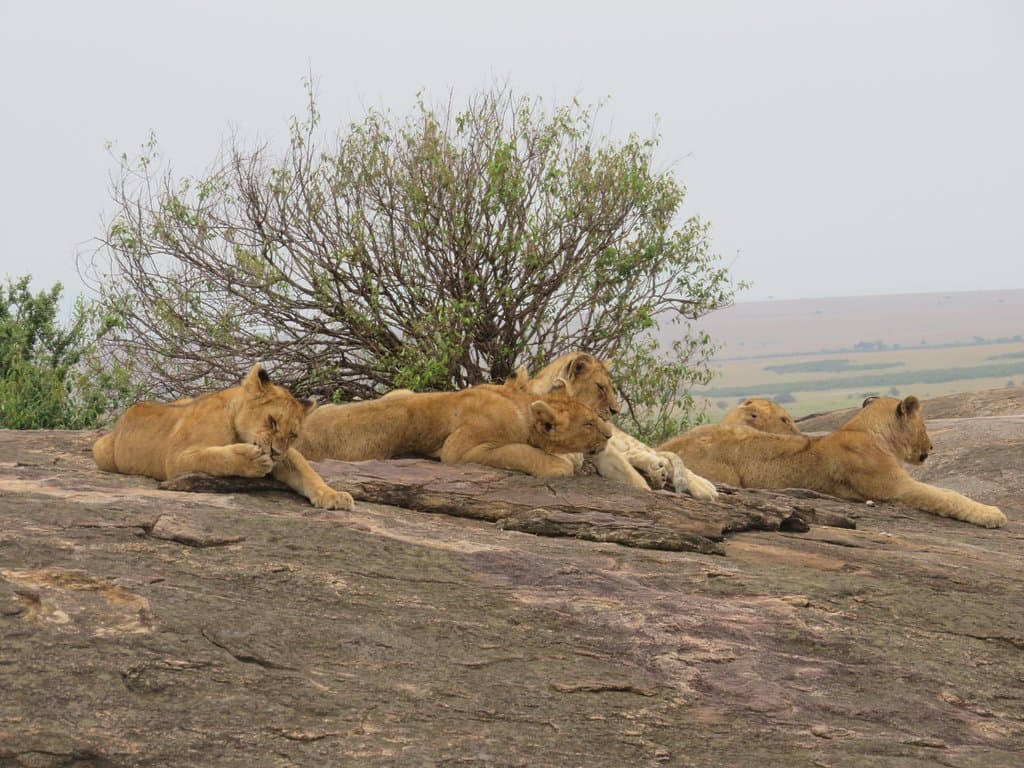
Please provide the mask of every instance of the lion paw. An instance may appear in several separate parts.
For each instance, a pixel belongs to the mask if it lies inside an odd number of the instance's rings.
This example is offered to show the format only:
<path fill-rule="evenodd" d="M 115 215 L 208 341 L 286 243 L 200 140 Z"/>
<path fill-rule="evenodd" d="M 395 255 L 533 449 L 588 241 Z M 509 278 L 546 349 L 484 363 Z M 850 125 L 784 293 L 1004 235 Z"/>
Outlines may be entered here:
<path fill-rule="evenodd" d="M 241 461 L 238 470 L 238 474 L 244 477 L 262 477 L 270 473 L 274 465 L 273 461 L 269 454 L 256 445 L 246 443 L 233 445 L 234 452 Z"/>
<path fill-rule="evenodd" d="M 571 462 L 573 470 L 571 474 L 580 473 L 584 464 L 584 455 L 581 453 L 569 453 L 562 456 Z"/>
<path fill-rule="evenodd" d="M 688 491 L 693 498 L 700 500 L 713 500 L 717 498 L 718 494 L 717 490 L 712 482 L 691 472 L 690 471 L 688 479 Z"/>
<path fill-rule="evenodd" d="M 317 509 L 340 510 L 350 510 L 354 508 L 354 499 L 350 494 L 344 491 L 338 491 L 327 487 L 322 490 L 311 495 L 310 501 Z"/>
<path fill-rule="evenodd" d="M 676 454 L 667 452 L 662 452 L 658 455 L 665 459 L 668 464 L 667 475 L 667 481 L 671 489 L 678 493 L 682 493 L 687 491 L 689 487 L 688 474 L 690 474 L 681 460 Z"/>
<path fill-rule="evenodd" d="M 659 456 L 657 458 L 645 463 L 643 467 L 637 467 L 646 477 L 651 488 L 659 490 L 665 487 L 668 481 L 670 472 L 670 462 L 663 457 Z"/>
<path fill-rule="evenodd" d="M 987 505 L 978 505 L 982 508 L 967 518 L 969 522 L 988 528 L 995 528 L 1002 527 L 1008 520 L 998 507 Z"/>

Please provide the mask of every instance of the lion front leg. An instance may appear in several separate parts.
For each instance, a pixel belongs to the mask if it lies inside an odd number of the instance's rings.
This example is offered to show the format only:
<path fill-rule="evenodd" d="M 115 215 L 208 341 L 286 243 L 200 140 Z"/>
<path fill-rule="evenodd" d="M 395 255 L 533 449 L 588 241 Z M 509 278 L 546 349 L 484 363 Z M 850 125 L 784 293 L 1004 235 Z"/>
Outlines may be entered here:
<path fill-rule="evenodd" d="M 650 490 L 647 482 L 641 474 L 632 466 L 623 453 L 610 443 L 601 451 L 593 455 L 593 460 L 599 474 L 603 477 L 629 485 L 639 490 Z"/>
<path fill-rule="evenodd" d="M 349 493 L 331 488 L 309 464 L 303 456 L 295 448 L 289 448 L 285 456 L 274 465 L 272 474 L 276 478 L 310 501 L 314 507 L 321 509 L 340 510 L 350 510 L 354 508 L 354 499 Z"/>
<path fill-rule="evenodd" d="M 644 443 L 616 427 L 613 430 L 613 435 L 609 443 L 611 448 L 622 454 L 628 464 L 641 473 L 651 488 L 658 489 L 664 488 L 670 476 L 670 464 L 664 457 Z M 616 472 L 618 468 L 612 466 L 611 471 Z"/>
<path fill-rule="evenodd" d="M 891 500 L 899 502 L 940 516 L 953 518 L 988 528 L 1000 527 L 1006 523 L 1006 518 L 999 508 L 977 502 L 953 490 L 932 486 L 906 477 L 899 485 Z"/>
<path fill-rule="evenodd" d="M 582 469 L 584 465 L 584 453 L 578 453 L 559 454 L 563 457 L 567 459 L 573 464 L 574 474 L 579 473 Z"/>
<path fill-rule="evenodd" d="M 669 452 L 660 453 L 669 463 L 674 487 L 677 492 L 687 492 L 696 499 L 703 500 L 715 500 L 718 496 L 718 492 L 713 482 L 693 472 L 687 468 L 681 458 L 676 454 Z"/>
<path fill-rule="evenodd" d="M 216 476 L 264 477 L 273 469 L 273 462 L 270 456 L 258 446 L 248 443 L 236 443 L 227 445 L 196 448 L 189 448 L 171 455 L 165 463 L 165 479 L 192 472 L 200 472 Z"/>
<path fill-rule="evenodd" d="M 440 459 L 445 463 L 457 463 L 474 462 L 497 468 L 524 472 L 539 477 L 567 477 L 573 475 L 574 469 L 572 461 L 565 457 L 548 453 L 525 443 L 517 443 L 498 445 L 484 443 L 463 447 L 461 436 L 452 433 L 458 439 L 446 441 L 440 452 Z"/>

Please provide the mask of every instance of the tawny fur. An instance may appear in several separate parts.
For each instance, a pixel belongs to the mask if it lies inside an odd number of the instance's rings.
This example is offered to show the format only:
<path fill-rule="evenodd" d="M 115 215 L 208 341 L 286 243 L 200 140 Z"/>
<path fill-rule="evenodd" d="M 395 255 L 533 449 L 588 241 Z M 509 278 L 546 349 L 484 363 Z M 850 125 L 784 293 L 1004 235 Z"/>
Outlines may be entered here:
<path fill-rule="evenodd" d="M 895 501 L 942 516 L 954 518 L 985 527 L 1000 527 L 1007 519 L 997 507 L 979 503 L 953 491 L 932 486 L 913 479 L 900 463 L 921 464 L 932 450 L 917 397 L 910 396 L 902 400 L 886 397 L 869 399 L 855 416 L 826 436 L 770 434 L 741 425 L 719 424 L 701 426 L 664 443 L 658 450 L 675 452 L 702 474 L 723 483 L 750 488 L 806 488 L 842 498 L 857 500 Z"/>
<path fill-rule="evenodd" d="M 250 371 L 239 385 L 220 391 L 169 403 L 144 402 L 133 405 L 122 415 L 111 432 L 99 438 L 93 445 L 94 460 L 101 470 L 150 477 L 163 480 L 189 472 L 199 472 L 219 476 L 260 477 L 271 474 L 308 499 L 315 507 L 327 509 L 351 509 L 355 504 L 348 493 L 330 488 L 293 446 L 305 420 L 315 407 L 313 403 L 297 401 L 285 388 L 272 383 L 258 363 Z"/>
<path fill-rule="evenodd" d="M 596 468 L 602 476 L 628 484 L 638 489 L 649 490 L 650 484 L 659 489 L 669 481 L 677 492 L 687 491 L 696 498 L 705 500 L 717 498 L 717 492 L 711 482 L 690 471 L 676 454 L 660 453 L 611 424 L 612 435 L 606 448 L 593 457 Z M 561 356 L 543 368 L 524 385 L 528 391 L 539 393 L 561 390 L 589 405 L 607 418 L 620 409 L 606 364 L 585 352 L 574 352 Z M 516 373 L 517 381 L 526 376 L 525 368 L 521 367 Z"/>
<path fill-rule="evenodd" d="M 795 424 L 789 413 L 780 405 L 770 400 L 762 398 L 750 398 L 730 410 L 719 423 L 724 424 L 745 425 L 764 432 L 779 434 L 800 434 L 800 430 Z"/>
<path fill-rule="evenodd" d="M 296 448 L 313 461 L 328 458 L 352 461 L 410 456 L 435 457 L 446 463 L 474 462 L 546 477 L 572 475 L 575 465 L 559 454 L 574 452 L 594 452 L 604 447 L 610 435 L 610 426 L 589 407 L 560 393 L 533 396 L 513 386 L 482 385 L 455 392 L 419 393 L 401 389 L 377 400 L 319 407 L 307 420 Z"/>

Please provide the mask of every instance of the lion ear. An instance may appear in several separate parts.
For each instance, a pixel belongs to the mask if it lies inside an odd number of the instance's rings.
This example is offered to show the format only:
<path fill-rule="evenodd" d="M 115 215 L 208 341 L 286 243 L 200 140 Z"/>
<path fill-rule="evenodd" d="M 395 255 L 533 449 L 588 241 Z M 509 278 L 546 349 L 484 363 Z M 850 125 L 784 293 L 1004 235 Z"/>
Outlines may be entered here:
<path fill-rule="evenodd" d="M 591 366 L 594 359 L 588 353 L 579 353 L 570 363 L 567 372 L 569 378 L 574 378 L 582 376 Z"/>
<path fill-rule="evenodd" d="M 540 427 L 544 431 L 549 432 L 553 430 L 555 425 L 555 417 L 554 413 L 548 404 L 540 399 L 531 403 L 531 411 L 534 417 L 536 426 Z"/>
<path fill-rule="evenodd" d="M 246 391 L 252 394 L 257 394 L 261 393 L 265 385 L 270 383 L 270 377 L 263 367 L 262 363 L 255 363 L 243 380 L 242 385 Z"/>
<path fill-rule="evenodd" d="M 318 403 L 315 396 L 307 399 L 299 399 L 298 401 L 303 410 L 304 416 L 307 416 L 318 407 Z"/>
<path fill-rule="evenodd" d="M 528 371 L 525 365 L 519 365 L 511 375 L 505 381 L 503 385 L 511 389 L 520 390 L 525 390 L 529 377 Z"/>
<path fill-rule="evenodd" d="M 920 410 L 920 402 L 917 397 L 911 395 L 902 400 L 897 406 L 897 414 L 902 417 L 912 416 Z"/>

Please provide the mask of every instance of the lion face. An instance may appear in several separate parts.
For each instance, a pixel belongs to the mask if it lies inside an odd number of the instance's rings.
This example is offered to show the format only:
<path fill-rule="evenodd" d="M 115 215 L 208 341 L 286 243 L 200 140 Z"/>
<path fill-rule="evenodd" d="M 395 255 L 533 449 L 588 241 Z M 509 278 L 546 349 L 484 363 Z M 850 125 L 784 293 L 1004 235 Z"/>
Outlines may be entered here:
<path fill-rule="evenodd" d="M 905 448 L 904 459 L 907 463 L 920 464 L 926 460 L 934 448 L 926 429 L 921 413 L 919 400 L 913 396 L 909 396 L 896 405 L 897 417 Z"/>
<path fill-rule="evenodd" d="M 742 424 L 764 432 L 776 434 L 800 434 L 800 431 L 787 411 L 780 405 L 770 400 L 762 398 L 751 398 L 729 411 L 722 420 L 722 424 Z"/>
<path fill-rule="evenodd" d="M 570 397 L 550 396 L 531 402 L 531 413 L 533 417 L 533 445 L 554 454 L 581 453 L 592 454 L 603 450 L 612 434 L 611 426 L 591 408 L 578 400 Z"/>
<path fill-rule="evenodd" d="M 620 408 L 612 381 L 606 364 L 589 354 L 581 352 L 564 355 L 545 367 L 538 375 L 537 381 L 549 381 L 544 391 L 563 391 L 568 395 L 577 399 L 591 408 L 602 418 L 606 419 L 619 412 Z"/>
<path fill-rule="evenodd" d="M 286 388 L 272 383 L 263 368 L 258 363 L 242 381 L 244 399 L 235 418 L 235 428 L 240 441 L 253 444 L 262 449 L 275 462 L 282 458 L 297 438 L 302 422 L 315 406 L 314 402 L 297 400 Z"/>
<path fill-rule="evenodd" d="M 896 455 L 906 463 L 920 465 L 925 461 L 933 450 L 933 445 L 927 433 L 921 410 L 920 402 L 916 396 L 909 396 L 901 400 L 890 397 L 870 397 L 863 402 L 861 411 L 846 424 L 856 424 L 857 428 L 868 430 L 887 440 L 893 448 Z"/>

